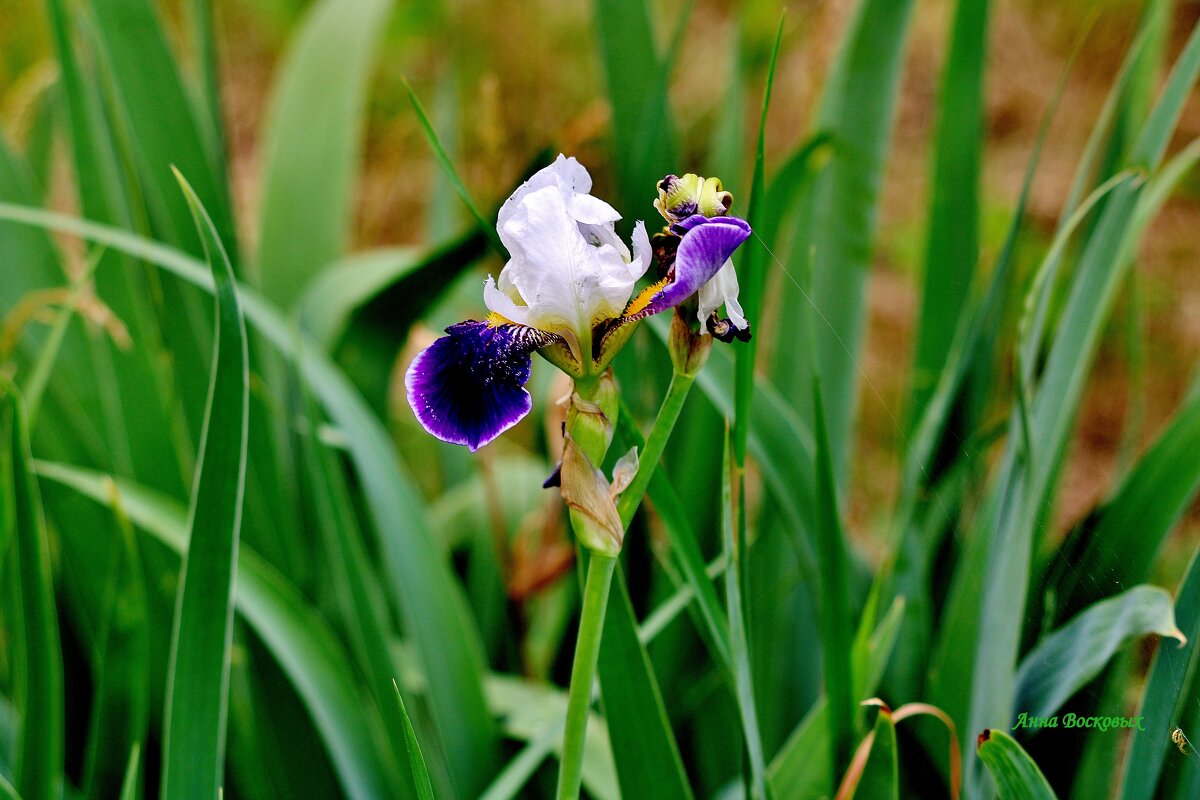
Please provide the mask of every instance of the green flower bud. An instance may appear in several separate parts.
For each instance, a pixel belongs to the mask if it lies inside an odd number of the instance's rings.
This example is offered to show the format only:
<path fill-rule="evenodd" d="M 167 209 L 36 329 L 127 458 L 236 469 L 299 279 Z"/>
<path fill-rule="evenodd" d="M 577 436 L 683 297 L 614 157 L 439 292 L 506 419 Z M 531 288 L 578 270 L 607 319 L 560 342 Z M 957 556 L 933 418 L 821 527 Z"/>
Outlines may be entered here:
<path fill-rule="evenodd" d="M 697 325 L 693 330 L 693 323 L 689 323 L 678 311 L 672 317 L 668 341 L 668 348 L 673 366 L 676 372 L 693 378 L 704 365 L 711 351 L 713 339 L 712 335 L 700 333 Z"/>
<path fill-rule="evenodd" d="M 683 176 L 667 175 L 658 183 L 659 197 L 653 205 L 670 225 L 698 213 L 708 217 L 726 216 L 733 203 L 733 194 L 722 190 L 722 184 L 719 178 L 703 178 L 692 173 Z"/>
<path fill-rule="evenodd" d="M 586 381 L 577 379 L 569 401 L 566 423 L 567 434 L 593 463 L 599 464 L 603 461 L 613 437 L 613 428 L 619 408 L 619 397 L 611 368 L 598 377 Z"/>

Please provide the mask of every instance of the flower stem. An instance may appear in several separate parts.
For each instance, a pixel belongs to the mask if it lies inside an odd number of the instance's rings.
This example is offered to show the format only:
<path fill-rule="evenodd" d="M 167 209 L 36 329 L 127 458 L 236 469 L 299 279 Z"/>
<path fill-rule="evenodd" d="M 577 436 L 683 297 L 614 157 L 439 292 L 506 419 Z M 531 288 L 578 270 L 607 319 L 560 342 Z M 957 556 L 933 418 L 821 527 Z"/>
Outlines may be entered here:
<path fill-rule="evenodd" d="M 589 563 L 569 689 L 566 723 L 557 794 L 558 800 L 576 800 L 579 794 L 582 776 L 582 764 L 587 723 L 610 587 L 616 563 L 616 558 L 593 552 Z"/>
<path fill-rule="evenodd" d="M 619 514 L 623 525 L 627 528 L 641 501 L 678 419 L 694 380 L 694 376 L 675 371 L 651 431 L 639 456 L 639 469 L 633 480 L 621 495 L 618 505 Z"/>

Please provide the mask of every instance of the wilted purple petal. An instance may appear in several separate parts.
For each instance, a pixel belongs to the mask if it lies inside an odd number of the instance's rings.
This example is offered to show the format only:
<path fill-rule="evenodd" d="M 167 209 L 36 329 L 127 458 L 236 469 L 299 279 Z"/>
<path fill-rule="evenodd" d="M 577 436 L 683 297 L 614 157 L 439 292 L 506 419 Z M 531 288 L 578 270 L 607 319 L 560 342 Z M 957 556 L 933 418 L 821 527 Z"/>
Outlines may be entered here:
<path fill-rule="evenodd" d="M 745 220 L 731 216 L 709 218 L 696 214 L 671 227 L 673 231 L 681 236 L 674 262 L 674 280 L 652 297 L 645 311 L 645 315 L 657 313 L 678 305 L 695 293 L 717 273 L 741 243 L 751 235 L 751 228 Z"/>
<path fill-rule="evenodd" d="M 531 371 L 531 352 L 553 341 L 554 336 L 533 328 L 509 324 L 493 325 L 486 322 L 468 321 L 447 327 L 446 333 L 418 355 L 409 367 L 405 378 L 408 400 L 418 419 L 427 431 L 443 441 L 464 445 L 475 451 L 521 420 L 531 410 L 531 397 L 524 388 Z"/>

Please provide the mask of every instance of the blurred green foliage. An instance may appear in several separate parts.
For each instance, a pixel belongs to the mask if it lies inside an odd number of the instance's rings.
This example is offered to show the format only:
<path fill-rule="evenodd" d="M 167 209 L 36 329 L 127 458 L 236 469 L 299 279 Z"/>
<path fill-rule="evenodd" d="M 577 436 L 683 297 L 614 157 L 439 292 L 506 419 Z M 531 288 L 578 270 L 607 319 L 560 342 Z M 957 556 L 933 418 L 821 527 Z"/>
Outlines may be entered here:
<path fill-rule="evenodd" d="M 1186 140 L 1200 58 L 1194 7 L 1160 0 L 1108 2 L 1091 29 L 1079 4 L 854 2 L 782 10 L 776 2 L 415 3 L 382 1 L 0 0 L 0 754 L 0 797 L 38 798 L 173 796 L 280 797 L 551 797 L 579 602 L 579 568 L 558 494 L 540 489 L 562 446 L 553 402 L 475 457 L 425 436 L 406 409 L 400 374 L 437 328 L 480 312 L 480 277 L 501 267 L 488 221 L 513 187 L 558 148 L 577 154 L 630 223 L 653 216 L 654 183 L 663 173 L 717 170 L 758 233 L 737 256 L 754 341 L 715 348 L 648 483 L 649 503 L 634 510 L 609 606 L 583 768 L 588 797 L 815 797 L 958 797 L 958 751 L 963 796 L 1195 798 L 1200 757 L 1171 743 L 1175 728 L 1200 742 L 1196 543 L 1176 533 L 1200 486 L 1200 393 L 1168 392 L 1145 376 L 1195 372 L 1195 354 L 1161 334 L 1161 279 L 1136 268 L 1152 222 L 1180 187 L 1193 195 L 1199 147 Z M 988 91 L 1018 81 L 993 69 L 1013 14 L 1036 14 L 1083 66 L 1063 66 L 1063 81 L 1123 52 L 1122 68 L 1088 76 L 1103 108 L 1045 88 L 1046 109 L 1021 96 L 1007 114 L 1046 124 L 1009 148 Z M 1130 363 L 1116 477 L 1090 483 L 1087 510 L 1062 485 L 1087 454 L 1072 449 L 1116 350 Z M 668 389 L 664 320 L 650 320 L 618 358 L 623 442 L 639 445 Z M 1145 717 L 1144 731 L 1004 730 L 1033 713 Z M 879 280 L 916 284 L 883 299 L 920 308 L 912 335 L 895 336 L 871 299 Z M 915 172 L 930 176 L 895 219 L 888 187 Z M 540 363 L 529 388 L 541 401 L 563 395 L 562 378 Z M 1075 176 L 1049 205 L 1036 187 L 1059 172 Z M 1174 631 L 1149 662 L 1133 642 Z M 990 175 L 997 170 L 1025 180 L 1016 201 Z M 916 94 L 933 126 L 905 119 Z M 944 52 L 939 78 L 920 50 Z M 1087 143 L 1061 135 L 1063 115 Z"/>

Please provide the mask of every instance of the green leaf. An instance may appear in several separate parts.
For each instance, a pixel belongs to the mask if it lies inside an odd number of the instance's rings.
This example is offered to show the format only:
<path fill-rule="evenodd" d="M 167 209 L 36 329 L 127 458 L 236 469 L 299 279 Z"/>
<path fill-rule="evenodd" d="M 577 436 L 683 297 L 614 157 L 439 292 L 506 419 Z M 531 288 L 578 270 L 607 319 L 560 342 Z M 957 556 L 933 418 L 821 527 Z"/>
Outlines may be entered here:
<path fill-rule="evenodd" d="M 490 708 L 503 719 L 505 733 L 510 737 L 532 743 L 539 743 L 548 739 L 550 750 L 561 758 L 563 740 L 562 736 L 568 701 L 567 692 L 549 684 L 527 680 L 514 676 L 492 673 L 487 680 L 487 691 Z M 588 715 L 583 764 L 583 785 L 588 794 L 599 800 L 619 800 L 620 794 L 612 755 L 608 725 L 603 717 L 593 711 Z"/>
<path fill-rule="evenodd" d="M 1080 257 L 1037 392 L 1030 406 L 1030 440 L 1038 444 L 1038 458 L 1027 462 L 1018 445 L 1020 418 L 1015 413 L 1010 421 L 1010 441 L 995 488 L 980 511 L 964 562 L 951 593 L 938 655 L 933 671 L 935 702 L 971 731 L 1008 721 L 1015 684 L 1015 666 L 1027 593 L 1034 532 L 1051 500 L 1091 363 L 1123 273 L 1124 259 L 1143 182 L 1125 181 L 1112 192 Z M 1198 25 L 1177 63 L 1159 103 L 1151 113 L 1134 150 L 1134 162 L 1152 170 L 1200 70 L 1200 29 Z M 968 782 L 978 773 L 968 766 Z"/>
<path fill-rule="evenodd" d="M 480 231 L 484 234 L 495 252 L 502 258 L 508 259 L 508 251 L 502 242 L 494 225 L 483 214 L 455 168 L 421 102 L 412 87 L 405 78 L 404 84 L 408 97 L 428 142 L 433 150 L 435 157 L 453 188 L 476 221 Z"/>
<path fill-rule="evenodd" d="M 259 635 L 290 679 L 321 733 L 348 796 L 361 799 L 389 795 L 372 743 L 366 709 L 353 680 L 354 671 L 330 627 L 287 581 L 248 547 L 240 547 L 234 596 L 238 613 Z M 186 512 L 175 501 L 130 481 L 112 478 L 90 470 L 56 463 L 38 463 L 39 476 L 65 486 L 104 506 L 112 502 L 111 484 L 118 486 L 120 504 L 133 523 L 180 556 L 188 550 Z"/>
<path fill-rule="evenodd" d="M 48 540 L 37 482 L 33 475 L 23 404 L 9 380 L 0 377 L 0 501 L 0 545 L 6 541 L 12 556 L 0 565 L 7 569 L 6 585 L 10 594 L 12 645 L 13 694 L 20 720 L 13 760 L 15 788 L 28 800 L 58 800 L 64 788 L 64 747 L 63 666 Z"/>
<path fill-rule="evenodd" d="M 179 586 L 164 718 L 163 799 L 177 798 L 213 798 L 223 787 L 225 731 L 232 641 L 234 577 L 245 487 L 249 377 L 245 325 L 231 266 L 209 216 L 183 176 L 176 173 L 208 255 L 217 300 L 216 327 L 209 395 L 198 468 L 189 515 L 188 552 L 184 559 Z"/>
<path fill-rule="evenodd" d="M 747 212 L 747 221 L 753 230 L 761 227 L 766 190 L 765 181 L 765 146 L 766 126 L 782 36 L 784 20 L 782 14 L 776 32 L 763 93 L 750 194 Z M 756 357 L 759 338 L 753 338 L 736 350 L 735 411 L 733 436 L 734 456 L 738 465 L 744 465 L 749 433 Z M 768 246 L 761 238 L 747 242 L 741 299 L 746 319 L 757 320 L 761 317 L 769 256 Z"/>
<path fill-rule="evenodd" d="M 724 446 L 721 491 L 721 525 L 724 554 L 728 564 L 725 574 L 726 598 L 737 702 L 741 718 L 743 736 L 751 767 L 751 797 L 757 800 L 767 800 L 763 747 L 760 736 L 749 655 L 745 615 L 741 593 L 741 554 L 744 549 L 735 542 L 734 500 L 733 495 L 734 476 L 738 471 L 730 441 L 730 435 L 727 426 Z"/>
<path fill-rule="evenodd" d="M 297 334 L 278 311 L 251 290 L 241 285 L 237 290 L 249 321 L 283 356 L 296 363 L 322 405 L 346 437 L 347 452 L 357 469 L 393 592 L 429 678 L 432 713 L 458 789 L 469 796 L 482 787 L 493 772 L 495 730 L 482 695 L 483 657 L 478 637 L 457 584 L 428 527 L 424 506 L 389 442 L 388 434 L 344 376 L 309 337 Z M 0 218 L 81 235 L 136 256 L 211 292 L 211 277 L 196 260 L 175 249 L 114 228 L 55 213 L 0 203 Z M 444 636 L 446 630 L 458 631 L 455 637 Z"/>
<path fill-rule="evenodd" d="M 131 749 L 135 750 L 148 734 L 150 693 L 150 618 L 141 562 L 132 528 L 121 506 L 115 485 L 110 484 L 116 547 L 111 547 L 112 558 L 103 565 L 92 565 L 104 586 L 104 605 L 96 647 L 98 659 L 94 667 L 93 705 L 84 763 L 84 793 L 89 798 L 112 798 L 125 780 L 123 763 Z"/>
<path fill-rule="evenodd" d="M 189 177 L 203 206 L 211 213 L 217 233 L 236 261 L 236 240 L 226 179 L 214 157 L 216 152 L 209 139 L 220 121 L 197 117 L 185 88 L 177 59 L 172 54 L 155 4 L 146 0 L 92 0 L 91 4 L 113 84 L 118 90 L 111 99 L 117 113 L 122 116 L 144 177 L 138 185 L 149 205 L 155 229 L 166 232 L 166 238 L 199 255 L 203 237 L 196 237 L 188 205 L 179 192 L 169 168 L 173 167 Z"/>
<path fill-rule="evenodd" d="M 140 743 L 134 743 L 131 749 L 125 771 L 120 793 L 120 800 L 135 800 L 139 795 L 138 791 L 139 787 L 140 752 L 141 748 Z"/>
<path fill-rule="evenodd" d="M 1178 639 L 1182 645 L 1187 640 L 1176 626 L 1172 598 L 1164 589 L 1143 584 L 1114 597 L 1094 604 L 1040 642 L 1023 660 L 1017 673 L 1016 694 L 1013 709 L 1014 716 L 1048 717 L 1054 715 L 1066 700 L 1100 673 L 1109 660 L 1126 641 L 1152 633 Z"/>
<path fill-rule="evenodd" d="M 779 306 L 797 311 L 783 316 L 776 336 L 779 341 L 803 342 L 812 332 L 815 337 L 815 365 L 809 347 L 779 347 L 772 374 L 783 396 L 792 398 L 805 421 L 813 420 L 811 380 L 815 374 L 822 378 L 835 473 L 842 477 L 849 449 L 864 321 L 865 290 L 876 224 L 880 188 L 896 103 L 913 0 L 861 0 L 855 9 L 825 88 L 815 129 L 830 134 L 833 154 L 813 185 L 812 210 L 798 243 L 803 260 L 816 253 L 811 267 L 806 265 L 799 283 L 812 288 L 808 292 L 790 281 L 783 283 Z"/>
<path fill-rule="evenodd" d="M 648 4 L 643 0 L 595 0 L 594 5 L 596 35 L 608 98 L 612 111 L 612 156 L 626 219 L 638 218 L 649 207 L 654 196 L 656 182 L 674 168 L 676 155 L 666 81 L 662 80 L 664 65 L 654 39 Z"/>
<path fill-rule="evenodd" d="M 661 469 L 655 469 L 648 485 L 648 494 L 667 531 L 671 554 L 679 570 L 696 597 L 706 641 L 727 675 L 733 675 L 733 664 L 729 636 L 729 626 L 712 582 L 707 573 L 694 528 L 689 521 L 686 509 L 667 476 Z M 627 447 L 637 447 L 639 452 L 644 452 L 645 441 L 632 421 L 632 414 L 628 408 L 622 407 L 617 423 L 618 429 Z"/>
<path fill-rule="evenodd" d="M 884 800 L 888 798 L 899 800 L 899 769 L 896 734 L 896 725 L 891 713 L 881 707 L 870 736 L 869 753 L 853 793 L 847 797 L 857 797 L 863 800 Z"/>
<path fill-rule="evenodd" d="M 768 765 L 768 779 L 772 794 L 775 798 L 810 798 L 827 797 L 835 779 L 830 770 L 831 762 L 827 698 L 821 696 Z M 865 656 L 854 663 L 853 690 L 855 697 L 867 697 L 874 694 L 896 644 L 904 615 L 905 601 L 898 597 L 869 636 Z M 859 640 L 871 621 L 865 615 L 860 621 Z"/>
<path fill-rule="evenodd" d="M 1147 578 L 1166 538 L 1189 506 L 1200 487 L 1200 460 L 1194 457 L 1200 450 L 1200 397 L 1196 397 L 1180 410 L 1127 475 L 1110 500 L 1071 537 L 1082 540 L 1077 546 L 1070 540 L 1061 548 L 1044 584 L 1055 592 L 1059 620 L 1108 594 L 1105 588 L 1135 584 Z M 1105 576 L 1104 585 L 1099 585 L 1087 576 Z"/>
<path fill-rule="evenodd" d="M 7 779 L 0 775 L 0 799 L 5 800 L 21 800 L 21 796 Z"/>
<path fill-rule="evenodd" d="M 1038 767 L 1029 756 L 1013 738 L 1001 730 L 985 730 L 979 737 L 978 755 L 996 782 L 1001 797 L 1005 800 L 1055 800 L 1056 796 Z"/>
<path fill-rule="evenodd" d="M 291 41 L 273 88 L 263 140 L 262 197 L 257 265 L 263 294 L 281 308 L 291 308 L 303 287 L 317 270 L 341 256 L 345 250 L 353 207 L 351 200 L 364 123 L 364 111 L 375 50 L 392 6 L 390 0 L 325 0 L 312 6 Z"/>
<path fill-rule="evenodd" d="M 831 775 L 840 775 L 849 763 L 855 706 L 851 685 L 852 627 L 849 590 L 849 570 L 845 532 L 842 526 L 833 454 L 825 419 L 820 379 L 814 377 L 813 394 L 817 448 L 816 454 L 818 526 L 814 532 L 821 580 L 819 619 L 822 636 L 825 690 L 829 703 L 828 723 L 831 746 Z"/>
<path fill-rule="evenodd" d="M 979 182 L 983 129 L 983 90 L 990 0 L 958 0 L 950 37 L 949 51 L 942 72 L 934 153 L 934 160 L 921 306 L 915 347 L 912 410 L 916 421 L 943 367 L 968 298 L 979 255 Z"/>
<path fill-rule="evenodd" d="M 622 568 L 618 563 L 609 597 L 598 664 L 602 703 L 607 721 L 622 797 L 626 800 L 642 798 L 657 800 L 691 800 L 692 795 L 649 656 L 639 640 L 634 614 Z"/>
<path fill-rule="evenodd" d="M 397 683 L 394 682 L 396 701 L 403 718 L 405 737 L 409 763 L 419 800 L 433 800 L 434 796 L 429 774 L 422 752 Z"/>
<path fill-rule="evenodd" d="M 365 675 L 373 698 L 383 717 L 397 772 L 406 758 L 406 714 L 394 701 L 396 667 L 392 661 L 388 647 L 390 624 L 372 562 L 363 545 L 357 514 L 342 469 L 333 452 L 320 444 L 316 436 L 302 437 L 300 448 L 305 468 L 303 475 L 307 495 L 312 498 L 314 523 L 318 526 L 330 569 L 330 580 L 341 611 L 346 632 Z M 319 429 L 321 418 L 314 407 L 307 414 L 310 432 Z M 413 797 L 417 788 L 406 780 L 401 779 L 403 791 L 397 792 L 406 797 Z M 446 767 L 443 762 L 439 767 L 447 781 Z M 304 387 L 305 401 L 309 399 L 309 387 Z"/>
<path fill-rule="evenodd" d="M 1161 643 L 1150 669 L 1138 713 L 1143 725 L 1133 733 L 1126 758 L 1120 800 L 1147 800 L 1163 796 L 1157 790 L 1162 779 L 1167 758 L 1175 756 L 1169 736 L 1196 704 L 1192 697 L 1200 694 L 1200 609 L 1200 550 L 1196 550 L 1188 567 L 1175 603 L 1175 619 L 1188 641 L 1182 648 Z"/>

